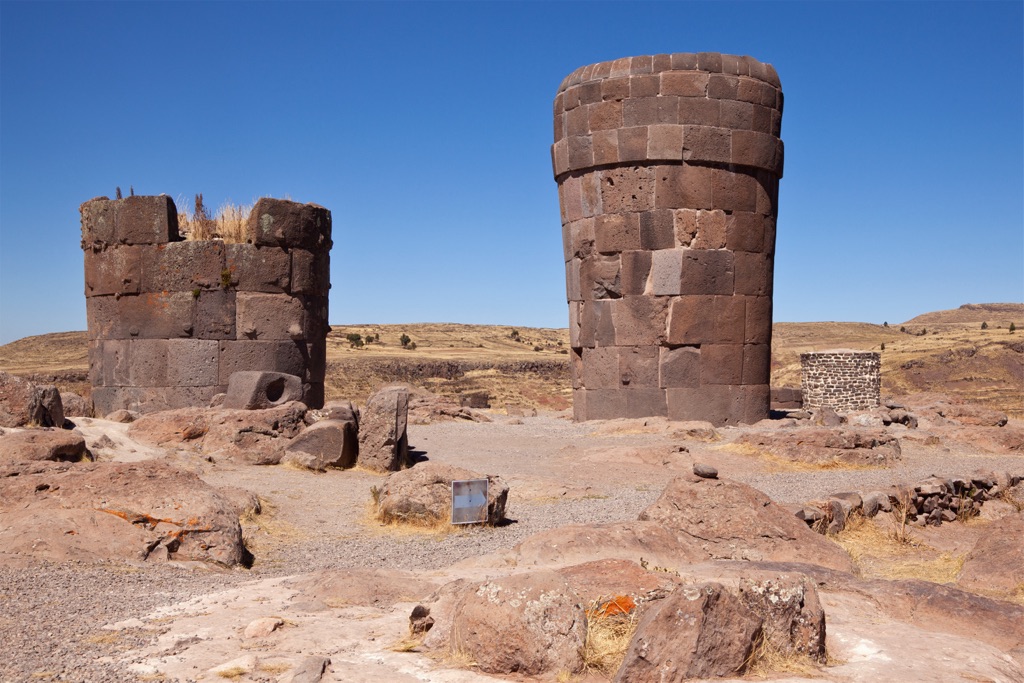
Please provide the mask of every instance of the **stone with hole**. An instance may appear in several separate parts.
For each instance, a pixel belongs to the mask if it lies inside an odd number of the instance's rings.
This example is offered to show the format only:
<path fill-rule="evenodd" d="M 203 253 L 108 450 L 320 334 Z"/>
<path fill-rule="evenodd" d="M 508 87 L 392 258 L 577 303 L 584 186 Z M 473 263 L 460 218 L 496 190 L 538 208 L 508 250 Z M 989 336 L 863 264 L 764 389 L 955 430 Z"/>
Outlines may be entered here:
<path fill-rule="evenodd" d="M 299 401 L 302 397 L 302 380 L 297 376 L 284 373 L 259 371 L 239 371 L 232 374 L 229 379 L 228 389 L 223 404 L 223 408 L 255 410 L 271 408 L 292 401 Z"/>

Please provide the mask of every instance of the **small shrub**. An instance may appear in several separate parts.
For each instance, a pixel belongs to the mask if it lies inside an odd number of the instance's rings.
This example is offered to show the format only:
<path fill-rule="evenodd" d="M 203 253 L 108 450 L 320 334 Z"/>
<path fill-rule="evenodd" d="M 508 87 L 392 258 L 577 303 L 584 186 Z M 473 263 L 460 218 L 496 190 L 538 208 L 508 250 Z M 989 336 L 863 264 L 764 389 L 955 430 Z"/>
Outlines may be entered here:
<path fill-rule="evenodd" d="M 232 271 L 226 268 L 222 270 L 220 279 L 222 287 L 227 288 L 231 286 L 232 282 Z"/>
<path fill-rule="evenodd" d="M 411 341 L 410 337 L 407 334 L 403 333 L 399 339 L 401 346 L 404 348 L 408 347 Z"/>
<path fill-rule="evenodd" d="M 883 323 L 883 327 L 888 327 L 888 322 L 886 321 L 884 322 Z"/>
<path fill-rule="evenodd" d="M 987 330 L 988 328 L 988 324 L 987 322 L 983 322 L 981 325 L 981 329 L 983 330 Z"/>
<path fill-rule="evenodd" d="M 520 334 L 518 330 L 514 329 L 513 329 L 509 335 L 512 340 L 516 341 L 520 341 Z"/>
<path fill-rule="evenodd" d="M 900 327 L 900 332 L 903 333 L 907 332 L 906 331 L 905 325 Z"/>
<path fill-rule="evenodd" d="M 1009 333 L 1012 334 L 1014 333 L 1016 328 L 1014 323 L 1011 322 L 1010 326 L 1009 327 Z"/>
<path fill-rule="evenodd" d="M 533 349 L 535 352 L 539 352 L 543 350 L 541 346 L 537 345 L 536 344 L 533 348 Z"/>
<path fill-rule="evenodd" d="M 358 348 L 364 346 L 364 343 L 361 335 L 357 333 L 350 333 L 346 335 L 346 339 L 350 344 L 350 348 Z"/>
<path fill-rule="evenodd" d="M 885 351 L 885 342 L 881 343 L 880 349 L 881 351 Z"/>

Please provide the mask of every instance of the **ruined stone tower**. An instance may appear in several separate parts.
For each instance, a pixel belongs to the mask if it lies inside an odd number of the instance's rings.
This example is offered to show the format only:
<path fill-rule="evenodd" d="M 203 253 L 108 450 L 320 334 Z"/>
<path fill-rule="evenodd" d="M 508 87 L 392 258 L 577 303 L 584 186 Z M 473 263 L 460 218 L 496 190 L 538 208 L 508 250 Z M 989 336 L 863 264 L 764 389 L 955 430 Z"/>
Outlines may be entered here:
<path fill-rule="evenodd" d="M 92 398 L 98 417 L 122 408 L 145 412 L 208 404 L 215 394 L 225 391 L 231 373 L 244 370 L 269 370 L 295 375 L 303 379 L 303 401 L 315 408 L 323 404 L 330 279 L 331 215 L 324 207 L 272 199 L 259 199 L 248 218 L 245 243 L 180 240 L 176 208 L 170 198 L 163 195 L 91 200 L 81 206 Z"/>
<path fill-rule="evenodd" d="M 581 67 L 564 80 L 554 101 L 553 165 L 560 201 L 569 306 L 574 413 L 577 420 L 651 416 L 708 420 L 716 424 L 751 423 L 768 416 L 773 267 L 778 188 L 784 164 L 780 135 L 783 96 L 775 69 L 749 57 L 704 53 L 632 57 Z"/>

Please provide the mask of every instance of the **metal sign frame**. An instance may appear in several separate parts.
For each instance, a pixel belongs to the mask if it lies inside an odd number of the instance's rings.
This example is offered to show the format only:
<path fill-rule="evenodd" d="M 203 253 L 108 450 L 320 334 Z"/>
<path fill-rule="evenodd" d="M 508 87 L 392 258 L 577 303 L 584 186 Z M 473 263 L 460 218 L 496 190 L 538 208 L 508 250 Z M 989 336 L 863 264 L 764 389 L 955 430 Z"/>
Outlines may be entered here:
<path fill-rule="evenodd" d="M 473 524 L 486 523 L 488 518 L 488 479 L 472 479 L 470 480 L 455 480 L 451 481 L 452 500 L 451 524 Z"/>

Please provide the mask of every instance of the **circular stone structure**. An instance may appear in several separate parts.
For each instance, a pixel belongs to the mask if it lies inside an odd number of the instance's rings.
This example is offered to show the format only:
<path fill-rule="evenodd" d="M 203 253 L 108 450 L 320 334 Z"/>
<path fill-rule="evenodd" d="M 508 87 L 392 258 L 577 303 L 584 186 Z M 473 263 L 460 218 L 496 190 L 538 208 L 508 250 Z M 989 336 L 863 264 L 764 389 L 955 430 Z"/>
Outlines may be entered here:
<path fill-rule="evenodd" d="M 768 416 L 773 272 L 778 189 L 783 167 L 783 146 L 780 136 L 783 96 L 775 69 L 751 58 L 711 53 L 678 53 L 624 58 L 582 67 L 564 79 L 554 100 L 553 168 L 559 191 L 569 307 L 574 413 L 576 420 L 655 416 L 707 420 L 717 425 L 755 422 Z"/>
<path fill-rule="evenodd" d="M 803 401 L 803 408 L 815 408 L 828 407 L 840 412 L 871 409 L 880 406 L 881 368 L 881 353 L 846 349 L 835 349 L 825 351 L 800 354 Z"/>

